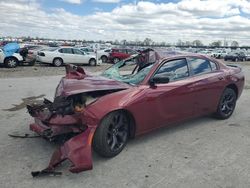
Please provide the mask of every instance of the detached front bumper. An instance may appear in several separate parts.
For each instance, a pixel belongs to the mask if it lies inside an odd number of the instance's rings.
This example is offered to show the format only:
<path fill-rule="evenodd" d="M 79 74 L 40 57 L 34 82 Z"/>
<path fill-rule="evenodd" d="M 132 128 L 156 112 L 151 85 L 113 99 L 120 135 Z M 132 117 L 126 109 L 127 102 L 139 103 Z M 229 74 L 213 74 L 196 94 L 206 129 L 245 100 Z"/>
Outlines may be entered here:
<path fill-rule="evenodd" d="M 71 138 L 68 140 L 54 152 L 50 160 L 48 167 L 41 171 L 32 172 L 33 177 L 50 174 L 57 175 L 55 171 L 56 166 L 68 159 L 72 164 L 69 170 L 74 173 L 92 169 L 92 155 L 91 148 L 92 140 L 96 127 L 92 125 L 88 126 L 83 121 L 82 114 L 62 115 L 56 114 L 50 111 L 51 106 L 52 102 L 49 102 L 45 99 L 44 103 L 26 106 L 31 116 L 34 117 L 35 121 L 34 123 L 30 124 L 30 130 L 35 132 L 45 138 L 51 141 L 60 136 L 67 136 L 67 135 Z"/>
<path fill-rule="evenodd" d="M 55 169 L 59 164 L 68 159 L 72 164 L 72 165 L 69 170 L 73 173 L 79 173 L 79 172 L 92 169 L 92 153 L 91 148 L 92 140 L 94 133 L 95 129 L 91 128 L 89 128 L 82 133 L 72 138 L 66 142 L 65 142 L 63 146 L 62 146 L 54 152 L 50 160 L 48 167 L 41 171 L 36 171 L 31 173 L 33 177 L 36 177 L 41 175 L 52 174 L 58 174 L 56 173 L 55 173 Z"/>

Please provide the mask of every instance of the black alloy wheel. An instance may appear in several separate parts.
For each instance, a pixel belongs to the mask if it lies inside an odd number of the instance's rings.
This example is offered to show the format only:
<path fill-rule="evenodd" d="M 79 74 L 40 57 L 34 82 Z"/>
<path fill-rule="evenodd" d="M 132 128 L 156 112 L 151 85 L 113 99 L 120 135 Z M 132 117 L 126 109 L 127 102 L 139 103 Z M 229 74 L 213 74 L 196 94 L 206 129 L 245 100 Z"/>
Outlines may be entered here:
<path fill-rule="evenodd" d="M 94 134 L 93 146 L 96 152 L 102 156 L 107 157 L 113 157 L 120 153 L 123 149 L 128 141 L 129 121 L 125 113 L 124 113 L 120 111 L 116 111 L 109 114 L 104 118 L 100 125 L 97 129 L 95 135 Z"/>
<path fill-rule="evenodd" d="M 230 88 L 226 88 L 223 93 L 220 100 L 217 110 L 216 115 L 219 119 L 225 119 L 229 118 L 232 114 L 235 108 L 236 104 L 237 97 L 235 92 L 234 90 Z"/>

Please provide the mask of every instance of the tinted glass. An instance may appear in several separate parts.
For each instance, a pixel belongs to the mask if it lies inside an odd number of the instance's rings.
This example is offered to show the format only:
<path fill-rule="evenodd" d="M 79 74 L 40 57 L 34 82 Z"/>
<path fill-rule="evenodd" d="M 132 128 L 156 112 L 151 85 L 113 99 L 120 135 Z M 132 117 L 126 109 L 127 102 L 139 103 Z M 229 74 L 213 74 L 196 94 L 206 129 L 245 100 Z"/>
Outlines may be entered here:
<path fill-rule="evenodd" d="M 195 73 L 195 75 L 204 73 L 211 72 L 210 62 L 209 61 L 205 59 L 195 58 L 189 58 L 188 60 L 192 69 L 193 73 L 194 75 Z"/>
<path fill-rule="evenodd" d="M 70 48 L 63 48 L 59 50 L 61 53 L 72 54 L 72 49 Z"/>
<path fill-rule="evenodd" d="M 73 53 L 76 54 L 83 55 L 85 54 L 81 51 L 77 49 L 73 49 Z"/>
<path fill-rule="evenodd" d="M 187 63 L 185 59 L 181 59 L 177 60 L 173 60 L 166 63 L 160 67 L 160 68 L 155 75 L 155 77 L 168 77 L 170 81 L 178 80 L 181 79 L 185 78 L 189 76 L 189 73 Z"/>

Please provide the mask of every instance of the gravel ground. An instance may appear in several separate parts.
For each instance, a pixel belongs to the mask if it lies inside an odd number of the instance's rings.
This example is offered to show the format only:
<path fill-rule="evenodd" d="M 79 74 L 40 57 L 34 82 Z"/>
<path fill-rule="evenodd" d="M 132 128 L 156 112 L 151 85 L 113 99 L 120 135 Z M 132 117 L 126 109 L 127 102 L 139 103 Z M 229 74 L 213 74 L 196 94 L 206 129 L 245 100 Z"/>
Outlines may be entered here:
<path fill-rule="evenodd" d="M 50 76 L 59 75 L 64 75 L 65 73 L 65 67 L 54 67 L 49 65 L 37 63 L 35 66 L 26 66 L 28 65 L 20 66 L 11 69 L 9 68 L 0 67 L 0 78 L 11 78 L 30 77 Z M 104 70 L 111 66 L 113 64 L 109 64 L 105 63 L 100 66 L 99 66 L 92 67 L 87 65 L 80 66 L 84 68 L 84 70 L 92 72 L 99 72 Z"/>

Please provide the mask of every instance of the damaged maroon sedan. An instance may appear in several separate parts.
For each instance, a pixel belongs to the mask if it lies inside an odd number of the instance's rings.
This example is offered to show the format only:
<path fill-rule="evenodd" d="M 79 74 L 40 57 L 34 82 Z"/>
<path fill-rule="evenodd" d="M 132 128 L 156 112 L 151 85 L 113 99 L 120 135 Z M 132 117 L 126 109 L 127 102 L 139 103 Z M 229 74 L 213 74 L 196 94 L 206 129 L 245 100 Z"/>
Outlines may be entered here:
<path fill-rule="evenodd" d="M 104 157 L 113 157 L 120 153 L 127 143 L 128 139 L 151 131 L 155 129 L 191 118 L 209 114 L 213 114 L 220 119 L 226 119 L 231 116 L 235 108 L 236 102 L 242 92 L 244 84 L 244 75 L 239 67 L 232 65 L 226 65 L 215 59 L 205 56 L 193 54 L 184 54 L 173 52 L 164 52 L 148 49 L 141 54 L 135 55 L 112 66 L 106 70 L 99 76 L 94 76 L 85 72 L 82 68 L 70 65 L 66 67 L 66 76 L 62 78 L 56 90 L 55 97 L 53 102 L 45 99 L 42 104 L 33 104 L 27 106 L 30 115 L 34 117 L 35 122 L 30 125 L 30 129 L 45 138 L 51 141 L 59 139 L 64 140 L 64 144 L 58 149 L 54 153 L 47 168 L 41 171 L 32 172 L 33 177 L 46 174 L 58 174 L 54 171 L 56 166 L 65 160 L 69 160 L 72 164 L 70 171 L 76 173 L 86 170 L 92 169 L 92 147 L 99 154 Z"/>

